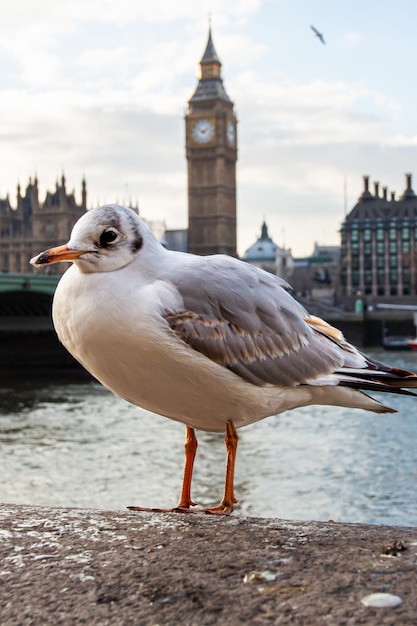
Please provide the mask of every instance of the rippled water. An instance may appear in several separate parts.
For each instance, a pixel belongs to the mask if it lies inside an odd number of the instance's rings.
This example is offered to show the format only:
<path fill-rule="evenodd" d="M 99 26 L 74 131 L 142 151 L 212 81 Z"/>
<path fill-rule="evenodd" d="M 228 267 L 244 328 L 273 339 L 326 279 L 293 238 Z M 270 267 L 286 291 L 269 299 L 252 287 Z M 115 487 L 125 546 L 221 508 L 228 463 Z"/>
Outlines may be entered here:
<path fill-rule="evenodd" d="M 42 504 L 120 509 L 128 505 L 169 506 L 177 504 L 182 476 L 184 429 L 182 425 L 127 404 L 94 382 L 68 383 L 10 383 L 0 391 L 0 502 Z M 400 412 L 396 415 L 378 415 L 340 408 L 308 407 L 270 418 L 240 430 L 235 489 L 239 502 L 237 514 L 298 519 L 309 519 L 417 525 L 416 487 L 417 477 L 417 399 L 386 395 L 384 400 Z M 217 504 L 223 491 L 225 453 L 222 435 L 199 433 L 199 445 L 193 485 L 193 497 L 200 505 Z M 417 371 L 417 354 L 376 352 L 373 356 L 397 366 Z"/>

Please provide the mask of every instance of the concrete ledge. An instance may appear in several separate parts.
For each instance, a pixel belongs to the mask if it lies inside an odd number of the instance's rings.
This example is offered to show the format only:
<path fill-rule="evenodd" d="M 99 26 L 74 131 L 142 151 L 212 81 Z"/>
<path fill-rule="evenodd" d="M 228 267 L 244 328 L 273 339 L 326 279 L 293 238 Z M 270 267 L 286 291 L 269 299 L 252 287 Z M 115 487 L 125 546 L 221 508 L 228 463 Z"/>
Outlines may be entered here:
<path fill-rule="evenodd" d="M 158 625 L 181 626 L 260 624 L 332 625 L 387 624 L 415 625 L 417 621 L 417 529 L 333 523 L 304 522 L 234 517 L 220 518 L 204 515 L 157 514 L 3 505 L 0 509 L 0 623 L 4 626 L 75 624 L 126 626 Z M 397 608 L 368 608 L 361 603 L 362 598 L 376 591 L 398 595 L 404 601 Z"/>

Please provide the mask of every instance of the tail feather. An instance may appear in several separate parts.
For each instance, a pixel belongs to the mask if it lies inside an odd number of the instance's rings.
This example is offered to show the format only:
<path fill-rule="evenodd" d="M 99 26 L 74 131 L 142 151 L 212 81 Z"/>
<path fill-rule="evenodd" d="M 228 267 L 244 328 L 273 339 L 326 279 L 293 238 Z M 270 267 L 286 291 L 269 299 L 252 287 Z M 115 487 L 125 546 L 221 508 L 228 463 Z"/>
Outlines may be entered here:
<path fill-rule="evenodd" d="M 411 396 L 417 396 L 417 393 L 416 393 L 405 388 L 401 387 L 396 384 L 390 385 L 380 381 L 371 379 L 365 380 L 362 378 L 353 378 L 355 377 L 345 379 L 341 377 L 339 381 L 340 386 L 348 387 L 365 391 L 372 391 Z"/>
<path fill-rule="evenodd" d="M 380 362 L 371 359 L 365 355 L 366 363 L 366 367 L 358 369 L 354 368 L 343 368 L 335 373 L 340 376 L 339 384 L 365 390 L 378 391 L 386 393 L 396 393 L 404 395 L 417 395 L 406 389 L 417 389 L 417 375 L 409 371 L 390 367 Z"/>
<path fill-rule="evenodd" d="M 388 366 L 378 361 L 372 359 L 365 355 L 368 370 L 370 374 L 380 375 L 384 375 L 392 381 L 392 384 L 397 384 L 397 386 L 401 386 L 409 388 L 417 388 L 417 375 L 409 371 L 398 368 Z"/>

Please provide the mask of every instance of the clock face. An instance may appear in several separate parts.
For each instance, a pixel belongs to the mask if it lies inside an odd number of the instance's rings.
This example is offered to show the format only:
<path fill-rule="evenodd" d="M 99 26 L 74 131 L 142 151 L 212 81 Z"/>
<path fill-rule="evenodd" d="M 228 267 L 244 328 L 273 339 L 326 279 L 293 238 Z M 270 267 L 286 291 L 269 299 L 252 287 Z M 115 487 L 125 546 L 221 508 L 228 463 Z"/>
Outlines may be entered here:
<path fill-rule="evenodd" d="M 228 141 L 230 145 L 234 145 L 235 143 L 235 127 L 232 121 L 228 121 L 227 128 L 226 132 Z"/>
<path fill-rule="evenodd" d="M 207 143 L 213 138 L 214 134 L 214 126 L 210 121 L 202 119 L 202 120 L 197 121 L 194 125 L 192 129 L 192 136 L 195 141 L 201 144 Z"/>

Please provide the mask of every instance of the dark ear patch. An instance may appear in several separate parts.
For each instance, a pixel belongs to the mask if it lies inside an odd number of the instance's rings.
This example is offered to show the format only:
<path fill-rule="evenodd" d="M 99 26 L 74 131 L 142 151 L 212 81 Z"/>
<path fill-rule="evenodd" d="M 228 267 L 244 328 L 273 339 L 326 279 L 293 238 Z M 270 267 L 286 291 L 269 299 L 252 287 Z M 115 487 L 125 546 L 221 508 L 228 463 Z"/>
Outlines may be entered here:
<path fill-rule="evenodd" d="M 141 248 L 143 244 L 143 240 L 141 236 L 137 231 L 135 234 L 135 236 L 131 244 L 131 248 L 132 252 L 136 252 L 141 249 Z"/>

